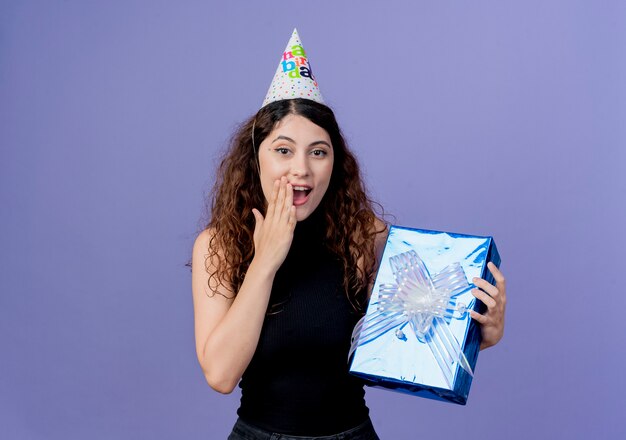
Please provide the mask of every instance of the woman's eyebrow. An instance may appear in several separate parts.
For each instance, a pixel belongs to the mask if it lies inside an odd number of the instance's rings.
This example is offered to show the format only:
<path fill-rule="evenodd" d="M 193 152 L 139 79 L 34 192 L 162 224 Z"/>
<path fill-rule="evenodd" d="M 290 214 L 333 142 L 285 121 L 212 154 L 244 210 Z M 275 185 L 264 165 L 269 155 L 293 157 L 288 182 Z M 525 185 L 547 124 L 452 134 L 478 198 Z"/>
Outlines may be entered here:
<path fill-rule="evenodd" d="M 327 147 L 332 149 L 332 146 L 328 143 L 326 141 L 320 140 L 318 141 L 316 141 L 310 144 L 309 147 L 311 147 L 323 144 L 324 145 L 328 146 Z"/>
<path fill-rule="evenodd" d="M 287 141 L 295 144 L 296 142 L 292 139 L 288 137 L 283 135 L 279 135 L 271 142 L 273 143 L 279 140 L 285 140 Z M 313 142 L 308 146 L 311 147 L 322 144 L 328 146 L 329 148 L 333 148 L 332 147 L 328 142 L 321 140 Z"/>
<path fill-rule="evenodd" d="M 279 135 L 278 137 L 271 142 L 273 143 L 279 140 L 286 140 L 290 142 L 295 144 L 295 141 L 292 139 L 288 137 L 283 135 Z"/>

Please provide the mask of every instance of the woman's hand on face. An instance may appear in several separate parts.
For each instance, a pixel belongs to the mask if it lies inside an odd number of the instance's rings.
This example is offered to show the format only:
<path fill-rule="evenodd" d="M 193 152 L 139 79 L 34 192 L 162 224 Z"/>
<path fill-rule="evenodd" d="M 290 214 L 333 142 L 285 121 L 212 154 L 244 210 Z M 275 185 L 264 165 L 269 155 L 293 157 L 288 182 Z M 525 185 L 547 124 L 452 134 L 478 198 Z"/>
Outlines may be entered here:
<path fill-rule="evenodd" d="M 483 302 L 487 306 L 487 310 L 484 314 L 480 314 L 474 311 L 470 311 L 471 317 L 481 324 L 482 342 L 480 348 L 481 350 L 494 345 L 502 338 L 504 331 L 504 320 L 506 301 L 506 295 L 505 278 L 496 266 L 491 261 L 487 265 L 496 282 L 495 286 L 480 278 L 474 278 L 473 283 L 481 289 L 472 289 L 472 294 Z"/>
<path fill-rule="evenodd" d="M 265 217 L 256 209 L 252 210 L 255 217 L 255 228 L 254 232 L 255 258 L 265 266 L 273 270 L 278 270 L 286 257 L 290 248 L 296 223 L 296 208 L 293 204 L 293 188 L 287 181 L 286 177 L 282 176 L 280 180 L 275 181 L 271 197 L 267 209 Z"/>

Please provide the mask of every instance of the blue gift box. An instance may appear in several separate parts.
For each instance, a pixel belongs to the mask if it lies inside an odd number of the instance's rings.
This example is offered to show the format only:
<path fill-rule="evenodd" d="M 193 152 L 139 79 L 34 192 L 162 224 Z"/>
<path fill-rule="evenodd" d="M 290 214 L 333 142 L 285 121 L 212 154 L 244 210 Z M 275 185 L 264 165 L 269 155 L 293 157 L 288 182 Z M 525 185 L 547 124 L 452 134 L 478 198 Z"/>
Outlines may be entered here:
<path fill-rule="evenodd" d="M 350 372 L 366 380 L 366 384 L 420 396 L 464 405 L 467 400 L 481 341 L 479 324 L 470 318 L 469 309 L 484 313 L 485 305 L 471 294 L 473 277 L 479 277 L 494 282 L 486 263 L 490 261 L 499 267 L 500 258 L 493 238 L 391 226 L 366 314 L 355 328 L 350 354 L 351 358 Z"/>

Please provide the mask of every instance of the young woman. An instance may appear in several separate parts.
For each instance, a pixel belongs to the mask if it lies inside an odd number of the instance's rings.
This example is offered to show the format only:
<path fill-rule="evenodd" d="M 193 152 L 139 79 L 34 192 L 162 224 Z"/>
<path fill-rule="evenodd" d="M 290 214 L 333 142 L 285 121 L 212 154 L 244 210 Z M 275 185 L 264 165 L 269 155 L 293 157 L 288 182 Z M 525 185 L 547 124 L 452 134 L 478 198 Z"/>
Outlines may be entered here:
<path fill-rule="evenodd" d="M 304 436 L 325 436 L 359 428 L 354 438 L 377 438 L 369 422 L 362 383 L 348 373 L 347 357 L 352 329 L 362 315 L 375 268 L 386 237 L 386 227 L 375 215 L 364 190 L 356 161 L 346 146 L 332 111 L 322 104 L 306 99 L 279 100 L 264 107 L 239 130 L 221 167 L 214 193 L 211 222 L 195 241 L 193 253 L 193 290 L 197 355 L 209 385 L 219 392 L 230 393 L 241 379 L 242 398 L 238 421 L 231 438 L 237 439 L 236 433 L 253 431 L 256 438 L 277 433 Z M 486 315 L 473 315 L 482 324 L 483 348 L 496 343 L 502 337 L 505 293 L 501 273 L 490 265 L 499 287 L 484 282 L 478 285 L 492 296 L 478 290 L 473 293 L 489 306 Z"/>
<path fill-rule="evenodd" d="M 196 240 L 193 251 L 192 272 L 196 344 L 198 359 L 209 385 L 220 393 L 230 393 L 239 382 L 242 394 L 239 417 L 228 439 L 313 438 L 378 439 L 368 416 L 362 381 L 348 373 L 347 357 L 353 328 L 363 314 L 387 233 L 386 226 L 375 214 L 362 182 L 357 162 L 347 147 L 332 110 L 320 102 L 303 98 L 289 99 L 281 98 L 266 104 L 238 130 L 220 167 L 213 194 L 210 222 Z M 481 325 L 483 339 L 482 348 L 495 344 L 502 337 L 505 296 L 504 281 L 500 272 L 491 263 L 489 267 L 497 281 L 496 287 L 481 279 L 473 293 L 489 307 L 484 315 L 472 314 Z"/>

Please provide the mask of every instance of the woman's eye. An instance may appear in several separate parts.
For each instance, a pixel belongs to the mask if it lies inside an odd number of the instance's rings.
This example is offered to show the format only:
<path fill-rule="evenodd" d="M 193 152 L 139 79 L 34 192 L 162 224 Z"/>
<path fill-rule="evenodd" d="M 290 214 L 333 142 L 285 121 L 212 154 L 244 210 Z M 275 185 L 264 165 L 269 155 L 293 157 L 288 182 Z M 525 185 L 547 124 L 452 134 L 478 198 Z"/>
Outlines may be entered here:
<path fill-rule="evenodd" d="M 287 148 L 281 147 L 279 147 L 274 150 L 280 154 L 284 155 L 289 153 L 289 150 Z"/>
<path fill-rule="evenodd" d="M 327 152 L 324 150 L 319 149 L 317 150 L 313 150 L 312 153 L 315 156 L 322 157 L 327 155 Z"/>

